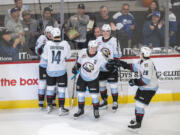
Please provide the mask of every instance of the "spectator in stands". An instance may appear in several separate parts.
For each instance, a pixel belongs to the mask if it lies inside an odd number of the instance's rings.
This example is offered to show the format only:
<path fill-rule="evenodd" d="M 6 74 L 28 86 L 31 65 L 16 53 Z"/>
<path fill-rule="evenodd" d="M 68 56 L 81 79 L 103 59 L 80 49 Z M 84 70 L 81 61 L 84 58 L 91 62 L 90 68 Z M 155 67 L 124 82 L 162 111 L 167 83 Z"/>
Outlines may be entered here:
<path fill-rule="evenodd" d="M 45 7 L 43 12 L 43 16 L 39 18 L 41 19 L 38 20 L 38 26 L 39 32 L 42 32 L 40 33 L 44 32 L 44 31 L 47 25 L 48 26 L 59 27 L 59 25 L 57 21 L 53 18 L 52 13 L 52 9 L 49 7 Z"/>
<path fill-rule="evenodd" d="M 24 29 L 25 35 L 25 39 L 26 39 L 25 43 L 28 48 L 32 51 L 34 52 L 35 51 L 35 47 L 36 41 L 38 37 L 41 34 L 37 31 L 38 29 L 38 25 L 36 20 L 32 18 L 31 19 L 31 15 L 30 10 L 24 10 L 22 13 L 23 19 L 22 24 Z"/>
<path fill-rule="evenodd" d="M 113 15 L 113 18 L 115 21 L 117 32 L 118 39 L 120 42 L 122 52 L 124 48 L 132 48 L 131 41 L 133 34 L 134 29 L 135 31 L 135 25 L 136 25 L 134 16 L 130 13 L 130 8 L 129 4 L 126 3 L 122 5 L 122 9 L 121 12 L 117 12 L 117 13 Z"/>
<path fill-rule="evenodd" d="M 0 34 L 0 57 L 7 58 L 9 59 L 7 60 L 11 60 L 16 61 L 20 58 L 18 58 L 19 54 L 18 53 L 20 48 L 22 48 L 22 46 L 20 45 L 22 41 L 22 38 L 20 37 L 14 40 L 12 40 L 11 36 L 11 32 L 6 29 L 5 29 L 1 31 Z"/>
<path fill-rule="evenodd" d="M 154 0 L 154 2 L 153 0 L 149 7 L 145 15 L 145 19 L 148 20 L 152 20 L 152 16 L 154 12 L 155 11 L 159 11 L 159 5 L 158 1 Z"/>
<path fill-rule="evenodd" d="M 176 15 L 176 19 L 178 23 L 178 26 L 177 37 L 180 37 L 180 14 L 179 16 L 180 10 L 180 0 L 171 0 L 172 6 L 172 10 L 175 15 Z M 177 44 L 179 47 L 180 49 L 180 38 L 177 38 Z"/>
<path fill-rule="evenodd" d="M 96 21 L 96 26 L 102 28 L 103 25 L 105 24 L 109 24 L 110 25 L 112 30 L 115 31 L 115 25 L 112 18 L 109 14 L 109 11 L 107 6 L 102 5 L 100 8 L 100 16 L 97 16 Z"/>
<path fill-rule="evenodd" d="M 65 31 L 68 31 L 72 29 L 75 29 L 79 34 L 79 36 L 73 39 L 72 40 L 74 44 L 75 48 L 79 49 L 86 48 L 87 48 L 86 39 L 87 41 L 86 35 L 87 37 L 87 25 L 89 21 L 89 16 L 87 15 L 85 15 L 85 5 L 83 4 L 79 4 L 77 8 L 77 14 L 70 17 L 70 18 L 67 23 L 66 28 L 67 30 Z"/>
<path fill-rule="evenodd" d="M 152 20 L 150 21 L 145 22 L 143 28 L 144 44 L 150 47 L 150 48 L 155 47 L 159 47 L 163 46 L 161 44 L 163 40 L 164 42 L 164 26 L 163 21 L 160 20 L 160 12 L 158 11 L 156 11 L 153 13 Z"/>
<path fill-rule="evenodd" d="M 19 18 L 20 16 L 20 20 L 24 19 L 22 17 L 22 13 L 26 8 L 26 10 L 30 7 L 23 5 L 23 0 L 14 0 L 15 6 L 15 8 L 19 8 L 20 14 Z M 11 18 L 11 9 L 8 9 L 8 11 L 6 15 L 5 14 L 4 25 L 7 24 L 8 20 L 12 19 Z"/>
<path fill-rule="evenodd" d="M 95 39 L 96 39 L 100 36 L 102 36 L 102 31 L 100 27 L 95 27 L 94 32 Z"/>
<path fill-rule="evenodd" d="M 173 13 L 172 9 L 172 5 L 173 4 L 169 3 L 169 8 L 168 6 L 169 10 L 169 44 L 172 48 L 173 47 L 177 46 L 177 41 L 176 36 L 178 28 L 178 24 L 176 19 L 176 15 Z"/>
<path fill-rule="evenodd" d="M 24 43 L 25 39 L 24 36 L 24 32 L 22 24 L 19 18 L 19 8 L 12 8 L 10 12 L 11 12 L 11 16 L 10 20 L 8 20 L 7 24 L 5 26 L 8 30 L 12 32 L 11 34 L 11 38 L 13 39 L 20 38 L 24 39 L 22 40 Z"/>
<path fill-rule="evenodd" d="M 100 27 L 95 27 L 93 33 L 89 39 L 90 40 L 95 40 L 100 36 L 102 36 L 102 31 Z"/>
<path fill-rule="evenodd" d="M 96 18 L 95 13 L 92 13 L 88 15 L 89 17 L 89 21 L 87 25 L 87 34 L 86 39 L 87 37 L 86 44 L 88 44 L 90 40 L 94 40 L 95 39 L 94 34 L 94 30 L 96 26 L 95 22 Z"/>

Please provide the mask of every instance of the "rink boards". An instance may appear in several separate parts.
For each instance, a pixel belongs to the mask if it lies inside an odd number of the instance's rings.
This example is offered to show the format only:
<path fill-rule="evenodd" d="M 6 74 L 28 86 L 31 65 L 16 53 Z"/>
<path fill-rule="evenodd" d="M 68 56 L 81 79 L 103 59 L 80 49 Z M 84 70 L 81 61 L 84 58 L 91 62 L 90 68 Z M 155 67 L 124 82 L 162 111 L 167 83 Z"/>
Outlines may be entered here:
<path fill-rule="evenodd" d="M 31 62 L 26 62 L 4 63 L 0 63 L 0 72 L 1 70 L 0 79 L 0 109 L 19 108 L 34 108 L 38 107 L 37 94 L 38 96 L 38 78 L 39 74 L 38 65 L 39 61 L 33 61 Z M 153 56 L 152 59 L 155 65 L 158 72 L 159 80 L 159 89 L 156 95 L 153 99 L 153 102 L 174 101 L 180 101 L 180 55 L 170 55 L 168 56 Z M 136 91 L 137 87 L 130 87 L 128 84 L 128 80 L 132 78 L 139 76 L 137 73 L 132 73 L 127 70 L 123 70 L 122 67 L 119 73 L 119 87 L 118 86 L 119 94 L 119 98 L 118 102 L 126 104 L 127 103 L 134 103 L 134 95 Z M 72 59 L 67 61 L 68 82 L 68 86 L 66 94 L 66 107 L 72 104 L 71 100 L 73 88 L 73 82 L 71 79 L 72 75 L 71 70 L 74 65 L 74 60 Z M 124 57 L 123 60 L 131 63 L 131 62 L 135 63 L 140 59 L 137 57 Z M 86 95 L 86 105 L 91 105 L 91 99 L 89 94 L 87 90 Z M 110 95 L 107 102 L 112 103 L 112 98 Z M 77 106 L 77 99 L 75 99 L 73 103 Z M 108 90 L 109 96 L 111 90 Z"/>

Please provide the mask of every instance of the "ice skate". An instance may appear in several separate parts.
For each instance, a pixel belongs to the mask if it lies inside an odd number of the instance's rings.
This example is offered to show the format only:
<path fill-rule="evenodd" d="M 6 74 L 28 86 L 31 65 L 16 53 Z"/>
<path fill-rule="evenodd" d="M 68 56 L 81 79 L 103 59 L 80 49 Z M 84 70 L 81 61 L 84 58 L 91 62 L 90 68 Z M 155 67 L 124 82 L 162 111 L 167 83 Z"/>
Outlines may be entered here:
<path fill-rule="evenodd" d="M 42 111 L 44 109 L 44 105 L 43 104 L 39 104 L 39 109 Z"/>
<path fill-rule="evenodd" d="M 51 113 L 53 108 L 51 107 L 53 106 L 48 106 L 47 108 L 47 112 L 48 114 Z"/>
<path fill-rule="evenodd" d="M 93 111 L 95 119 L 98 119 L 100 117 L 99 112 L 99 110 L 98 109 L 94 109 Z"/>
<path fill-rule="evenodd" d="M 84 114 L 84 110 L 79 108 L 77 113 L 76 113 L 73 115 L 75 119 L 79 118 L 80 117 Z"/>
<path fill-rule="evenodd" d="M 136 121 L 132 120 L 131 120 L 129 125 L 128 126 L 128 130 L 132 132 L 137 134 L 138 133 L 140 132 L 141 124 L 142 123 L 137 123 Z"/>
<path fill-rule="evenodd" d="M 59 110 L 59 114 L 58 112 L 59 116 L 69 115 L 67 114 L 69 114 L 69 110 L 63 107 L 60 107 Z"/>
<path fill-rule="evenodd" d="M 132 129 L 137 129 L 141 127 L 141 124 L 135 121 L 130 121 L 130 122 L 134 124 L 130 124 L 127 126 Z M 133 123 L 133 122 L 134 122 L 135 123 Z"/>
<path fill-rule="evenodd" d="M 117 102 L 113 102 L 112 108 L 113 112 L 116 112 L 118 108 L 118 103 Z"/>
<path fill-rule="evenodd" d="M 99 109 L 107 109 L 108 105 L 107 107 L 107 100 L 102 100 L 99 105 Z"/>
<path fill-rule="evenodd" d="M 56 103 L 52 103 L 53 110 L 54 109 L 56 108 Z"/>

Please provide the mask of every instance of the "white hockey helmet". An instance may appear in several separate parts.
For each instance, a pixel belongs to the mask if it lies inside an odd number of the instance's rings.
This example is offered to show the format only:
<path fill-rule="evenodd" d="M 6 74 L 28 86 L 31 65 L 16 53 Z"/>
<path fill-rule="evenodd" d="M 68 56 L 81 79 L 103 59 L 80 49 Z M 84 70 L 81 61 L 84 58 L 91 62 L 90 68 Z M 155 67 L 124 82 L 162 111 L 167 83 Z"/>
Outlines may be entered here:
<path fill-rule="evenodd" d="M 102 27 L 102 31 L 111 31 L 111 26 L 108 24 L 104 24 Z"/>
<path fill-rule="evenodd" d="M 58 28 L 53 28 L 51 32 L 53 38 L 56 37 L 60 37 L 61 33 L 60 29 Z"/>
<path fill-rule="evenodd" d="M 148 47 L 142 47 L 140 51 L 141 55 L 142 53 L 144 57 L 150 57 L 151 55 L 151 49 Z"/>
<path fill-rule="evenodd" d="M 47 26 L 45 29 L 45 34 L 47 34 L 47 33 L 52 31 L 53 29 L 53 27 L 51 26 Z"/>
<path fill-rule="evenodd" d="M 98 45 L 97 41 L 95 40 L 91 40 L 90 42 L 89 40 L 88 47 L 89 49 L 95 47 L 99 46 Z"/>

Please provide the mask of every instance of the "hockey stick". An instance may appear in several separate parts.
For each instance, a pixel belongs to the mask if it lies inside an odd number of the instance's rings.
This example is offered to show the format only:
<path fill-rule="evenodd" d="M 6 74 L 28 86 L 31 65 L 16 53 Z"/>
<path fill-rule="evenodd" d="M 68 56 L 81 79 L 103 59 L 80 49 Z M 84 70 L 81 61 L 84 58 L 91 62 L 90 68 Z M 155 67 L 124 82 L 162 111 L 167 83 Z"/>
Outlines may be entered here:
<path fill-rule="evenodd" d="M 70 79 L 73 80 L 77 77 L 76 76 L 80 73 L 80 70 L 78 70 L 76 74 Z"/>
<path fill-rule="evenodd" d="M 79 75 L 80 71 L 79 69 L 76 74 L 70 79 L 73 80 L 73 87 L 71 101 L 71 109 L 74 105 L 74 99 L 76 88 L 76 77 Z"/>
<path fill-rule="evenodd" d="M 70 79 L 73 80 L 73 86 L 71 100 L 71 104 L 70 102 L 71 108 L 72 108 L 74 104 L 74 100 L 76 89 L 76 79 L 80 72 L 80 70 L 78 70 L 76 74 Z M 75 66 L 77 66 L 78 54 L 76 56 Z"/>

